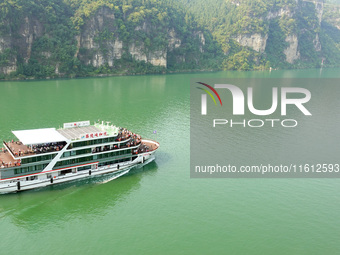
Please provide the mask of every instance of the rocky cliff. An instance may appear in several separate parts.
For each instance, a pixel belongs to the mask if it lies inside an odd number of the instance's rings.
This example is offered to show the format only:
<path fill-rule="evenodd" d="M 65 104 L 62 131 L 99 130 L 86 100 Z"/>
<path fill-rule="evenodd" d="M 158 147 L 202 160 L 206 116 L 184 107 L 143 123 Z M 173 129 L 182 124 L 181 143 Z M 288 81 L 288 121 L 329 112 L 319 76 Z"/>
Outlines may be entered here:
<path fill-rule="evenodd" d="M 169 71 L 216 69 L 250 70 L 256 69 L 318 67 L 322 63 L 326 66 L 335 66 L 340 64 L 340 32 L 330 20 L 335 22 L 338 16 L 329 16 L 324 22 L 325 8 L 323 1 L 283 0 L 268 1 L 264 0 L 217 0 L 212 3 L 202 0 L 179 0 L 175 1 L 149 0 L 120 1 L 116 0 L 89 1 L 85 0 L 51 0 L 47 1 L 3 0 L 0 10 L 0 79 L 9 77 L 30 78 L 111 74 L 161 73 Z"/>
<path fill-rule="evenodd" d="M 287 44 L 283 50 L 285 57 L 285 61 L 292 64 L 301 58 L 299 42 L 307 30 L 312 33 L 312 40 L 315 51 L 321 51 L 321 44 L 319 38 L 319 33 L 321 25 L 323 12 L 323 2 L 307 2 L 299 0 L 289 6 L 279 6 L 272 5 L 264 15 L 255 18 L 262 21 L 264 20 L 261 33 L 257 32 L 251 33 L 247 32 L 245 33 L 241 31 L 232 37 L 239 45 L 250 48 L 259 53 L 264 53 L 267 45 L 271 25 L 274 21 L 280 25 L 280 28 L 284 34 L 284 40 Z M 308 23 L 308 27 L 301 27 L 300 19 L 309 17 Z M 232 1 L 231 3 L 237 6 L 237 8 L 242 8 L 242 3 Z M 308 8 L 313 10 L 308 13 L 308 16 L 304 13 Z"/>
<path fill-rule="evenodd" d="M 119 37 L 118 27 L 115 24 L 115 17 L 113 12 L 108 8 L 100 8 L 93 17 L 86 21 L 77 39 L 78 42 L 79 40 L 76 57 L 78 57 L 87 65 L 91 65 L 95 67 L 99 67 L 107 64 L 109 67 L 113 67 L 116 60 L 121 59 L 124 53 L 131 55 L 134 60 L 147 62 L 155 66 L 167 67 L 167 56 L 168 48 L 159 49 L 155 50 L 147 48 L 142 40 L 135 39 L 131 41 L 122 41 Z M 151 30 L 150 24 L 144 21 L 142 26 L 136 26 L 133 30 L 147 34 Z M 172 27 L 167 35 L 168 44 L 170 45 L 169 49 L 171 52 L 171 41 L 180 39 L 173 38 L 174 30 Z M 104 33 L 111 35 L 101 40 L 100 37 Z M 79 54 L 79 49 L 83 50 Z"/>
<path fill-rule="evenodd" d="M 9 74 L 13 72 L 17 71 L 18 65 L 18 56 L 22 59 L 24 63 L 28 63 L 30 59 L 32 51 L 32 45 L 34 41 L 38 38 L 42 36 L 43 32 L 43 25 L 37 19 L 33 17 L 25 16 L 22 20 L 21 24 L 18 26 L 18 30 L 13 32 L 9 30 L 8 33 L 0 34 L 0 54 L 2 53 L 3 60 L 0 69 L 0 73 Z"/>
<path fill-rule="evenodd" d="M 265 50 L 268 37 L 268 34 L 261 35 L 263 34 L 259 33 L 256 33 L 252 34 L 246 33 L 248 34 L 239 34 L 233 37 L 232 38 L 237 41 L 240 45 L 244 46 L 249 47 L 258 52 L 263 53 Z"/>
<path fill-rule="evenodd" d="M 152 70 L 152 66 L 166 70 L 167 68 L 174 69 L 178 65 L 186 64 L 191 70 L 199 67 L 204 57 L 205 49 L 212 45 L 206 45 L 205 36 L 203 31 L 195 27 L 185 28 L 184 33 L 181 27 L 169 21 L 161 23 L 164 13 L 154 7 L 152 13 L 139 6 L 134 8 L 130 6 L 124 10 L 118 7 L 114 8 L 107 6 L 100 6 L 90 14 L 82 17 L 82 23 L 77 29 L 71 25 L 72 16 L 62 28 L 71 31 L 66 42 L 61 41 L 58 45 L 60 49 L 56 50 L 54 41 L 59 39 L 53 38 L 56 32 L 51 28 L 51 24 L 44 26 L 45 20 L 33 16 L 26 16 L 20 19 L 18 25 L 12 33 L 0 33 L 0 74 L 8 75 L 18 72 L 19 66 L 21 74 L 32 77 L 37 71 L 43 76 L 61 76 L 67 74 L 71 68 L 75 72 L 86 72 L 105 67 L 105 72 L 121 72 L 126 73 L 145 72 L 146 67 Z M 66 55 L 61 58 L 61 54 Z"/>

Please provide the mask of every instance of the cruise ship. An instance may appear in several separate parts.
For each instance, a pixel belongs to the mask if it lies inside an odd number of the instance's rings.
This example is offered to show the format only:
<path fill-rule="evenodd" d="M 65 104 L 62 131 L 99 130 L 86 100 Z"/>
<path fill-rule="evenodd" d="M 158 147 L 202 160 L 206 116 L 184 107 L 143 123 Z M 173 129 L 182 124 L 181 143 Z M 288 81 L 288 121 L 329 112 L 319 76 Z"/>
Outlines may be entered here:
<path fill-rule="evenodd" d="M 132 167 L 141 164 L 146 164 L 154 160 L 154 153 L 159 147 L 159 143 L 149 139 L 144 139 L 139 135 L 132 132 L 124 128 L 117 127 L 107 122 L 99 122 L 91 125 L 90 121 L 80 121 L 82 122 L 64 123 L 62 128 L 49 128 L 25 130 L 11 131 L 17 139 L 10 141 L 3 141 L 3 147 L 0 152 L 0 193 L 6 193 L 15 192 L 43 187 L 80 179 L 92 177 L 105 174 L 112 174 L 112 180 L 128 173 Z"/>

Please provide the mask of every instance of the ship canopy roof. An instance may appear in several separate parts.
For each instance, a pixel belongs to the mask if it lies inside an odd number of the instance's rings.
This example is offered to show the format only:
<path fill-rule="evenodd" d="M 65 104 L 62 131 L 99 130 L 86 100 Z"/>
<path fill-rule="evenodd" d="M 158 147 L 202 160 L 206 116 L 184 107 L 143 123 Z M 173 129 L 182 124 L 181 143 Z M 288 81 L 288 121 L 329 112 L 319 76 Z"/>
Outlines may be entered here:
<path fill-rule="evenodd" d="M 48 143 L 58 142 L 67 141 L 67 139 L 54 128 L 45 128 L 43 129 L 34 129 L 28 130 L 12 131 L 12 132 L 22 143 L 26 145 L 30 145 Z"/>

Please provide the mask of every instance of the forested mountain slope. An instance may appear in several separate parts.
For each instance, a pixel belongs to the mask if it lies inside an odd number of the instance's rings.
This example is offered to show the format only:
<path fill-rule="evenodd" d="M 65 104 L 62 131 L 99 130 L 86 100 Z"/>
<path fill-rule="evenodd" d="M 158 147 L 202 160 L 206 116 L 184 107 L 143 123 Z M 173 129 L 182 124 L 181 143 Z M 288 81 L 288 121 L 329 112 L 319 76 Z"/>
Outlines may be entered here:
<path fill-rule="evenodd" d="M 223 49 L 225 56 L 223 63 L 224 69 L 237 69 L 246 70 L 266 67 L 285 68 L 318 67 L 322 64 L 326 66 L 340 66 L 340 27 L 336 28 L 335 23 L 330 21 L 340 20 L 338 0 L 318 1 L 286 0 L 217 0 L 212 2 L 201 0 L 179 0 L 193 13 L 200 25 L 205 26 L 210 30 Z"/>
<path fill-rule="evenodd" d="M 296 0 L 216 0 L 212 1 L 198 0 L 76 0 L 1 0 L 0 5 L 0 78 L 19 78 L 68 77 L 109 74 L 162 73 L 172 71 L 219 69 L 244 70 L 276 68 L 296 68 L 340 65 L 340 31 L 337 25 L 337 0 L 328 3 Z"/>
<path fill-rule="evenodd" d="M 14 77 L 37 77 L 80 76 L 111 73 L 118 74 L 140 73 L 212 68 L 218 68 L 218 64 L 215 60 L 220 53 L 220 48 L 213 40 L 211 34 L 200 27 L 193 21 L 193 17 L 188 15 L 182 10 L 171 6 L 164 2 L 148 0 L 142 1 L 128 1 L 106 0 L 95 1 L 85 0 L 5 0 L 0 5 L 0 76 L 10 75 Z"/>

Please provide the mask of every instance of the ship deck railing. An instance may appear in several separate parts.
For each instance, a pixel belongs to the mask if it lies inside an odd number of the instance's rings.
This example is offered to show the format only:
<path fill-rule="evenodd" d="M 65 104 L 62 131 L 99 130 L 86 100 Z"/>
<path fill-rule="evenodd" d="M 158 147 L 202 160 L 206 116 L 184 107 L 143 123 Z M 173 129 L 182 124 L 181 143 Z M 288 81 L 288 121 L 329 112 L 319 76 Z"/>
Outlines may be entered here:
<path fill-rule="evenodd" d="M 21 157 L 40 155 L 45 153 L 49 153 L 58 151 L 62 149 L 66 144 L 66 142 L 53 143 L 47 144 L 29 146 L 25 145 L 22 142 L 13 140 L 8 142 L 3 141 L 5 148 L 2 148 L 0 152 L 0 168 L 6 168 L 13 167 L 21 165 Z M 47 146 L 51 144 L 55 146 Z"/>
<path fill-rule="evenodd" d="M 108 149 L 106 148 L 104 147 L 110 147 L 107 145 L 103 147 L 105 148 L 104 149 L 101 149 L 101 146 L 98 150 L 95 148 L 93 148 L 92 153 L 97 153 L 109 151 L 113 151 L 121 149 L 132 148 L 132 147 L 140 145 L 142 142 L 140 141 L 138 142 L 133 142 L 130 144 L 124 145 L 120 145 L 119 148 L 116 144 L 112 149 Z"/>

